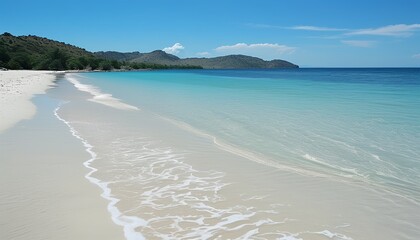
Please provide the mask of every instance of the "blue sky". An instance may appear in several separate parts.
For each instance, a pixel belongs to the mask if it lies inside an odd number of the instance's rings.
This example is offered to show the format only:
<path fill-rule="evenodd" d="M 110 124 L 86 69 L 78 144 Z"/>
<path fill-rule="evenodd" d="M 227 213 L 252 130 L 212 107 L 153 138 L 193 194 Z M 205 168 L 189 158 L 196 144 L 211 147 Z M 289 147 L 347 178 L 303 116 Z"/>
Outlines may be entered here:
<path fill-rule="evenodd" d="M 306 67 L 420 67 L 420 0 L 384 0 L 380 1 L 312 0 L 205 0 L 164 0 L 142 1 L 138 0 L 102 1 L 77 0 L 67 1 L 17 1 L 1 1 L 0 32 L 9 32 L 15 35 L 39 35 L 79 46 L 91 51 L 107 50 L 148 52 L 157 49 L 163 49 L 180 57 L 215 56 L 230 54 L 246 54 L 268 59 L 284 59 Z"/>

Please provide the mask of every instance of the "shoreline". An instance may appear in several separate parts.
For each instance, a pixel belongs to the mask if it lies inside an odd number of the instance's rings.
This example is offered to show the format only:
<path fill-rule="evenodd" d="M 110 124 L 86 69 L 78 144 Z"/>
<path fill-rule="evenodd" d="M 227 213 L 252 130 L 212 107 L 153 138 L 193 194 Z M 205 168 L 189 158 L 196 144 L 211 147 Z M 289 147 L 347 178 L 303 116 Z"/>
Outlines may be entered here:
<path fill-rule="evenodd" d="M 93 171 L 85 166 L 91 157 L 86 150 L 83 142 L 73 136 L 67 125 L 55 115 L 64 99 L 56 97 L 62 95 L 66 88 L 58 87 L 62 83 L 59 76 L 64 72 L 42 71 L 22 71 L 0 71 L 0 117 L 0 149 L 2 164 L 0 171 L 0 187 L 2 191 L 0 195 L 0 213 L 3 217 L 0 221 L 0 239 L 124 239 L 124 232 L 122 228 L 113 222 L 112 216 L 107 210 L 108 204 L 107 200 L 101 197 L 102 191 L 87 176 Z"/>
<path fill-rule="evenodd" d="M 20 70 L 10 70 L 6 71 L 0 71 L 0 128 L 0 133 L 12 127 L 21 120 L 30 119 L 36 114 L 36 107 L 31 100 L 35 94 L 44 94 L 47 90 L 53 86 L 57 75 L 64 72 L 50 71 Z"/>
<path fill-rule="evenodd" d="M 54 110 L 54 114 L 56 118 L 62 122 L 68 127 L 70 132 L 72 136 L 81 141 L 84 147 L 86 152 L 90 155 L 91 158 L 82 163 L 89 171 L 85 176 L 85 177 L 92 185 L 96 185 L 102 190 L 101 197 L 108 201 L 107 208 L 109 213 L 110 213 L 112 221 L 117 225 L 123 227 L 124 234 L 127 239 L 144 239 L 144 236 L 140 233 L 135 231 L 135 228 L 145 225 L 145 221 L 137 217 L 133 216 L 125 216 L 115 205 L 121 200 L 111 195 L 111 190 L 109 186 L 109 182 L 105 182 L 91 175 L 98 171 L 98 169 L 90 165 L 97 159 L 97 154 L 92 150 L 93 146 L 89 144 L 89 142 L 80 136 L 76 130 L 71 126 L 70 122 L 66 121 L 65 119 L 61 118 L 58 113 L 59 109 L 60 111 L 61 105 Z"/>
<path fill-rule="evenodd" d="M 59 239 L 87 239 L 121 239 L 125 235 L 127 239 L 141 239 L 153 236 L 175 236 L 179 234 L 198 237 L 197 233 L 213 234 L 217 227 L 221 238 L 239 238 L 248 234 L 257 235 L 259 230 L 267 236 L 281 235 L 285 237 L 355 239 L 363 237 L 374 238 L 379 235 L 370 229 L 380 230 L 384 239 L 415 235 L 418 230 L 408 224 L 418 221 L 416 216 L 409 213 L 418 209 L 417 205 L 381 190 L 329 179 L 276 169 L 249 158 L 247 154 L 221 146 L 214 137 L 165 118 L 153 111 L 121 111 L 120 107 L 91 100 L 94 96 L 112 96 L 109 89 L 97 87 L 90 82 L 69 81 L 70 75 L 58 75 L 55 87 L 30 99 L 38 110 L 31 121 L 22 121 L 8 131 L 0 134 L 3 167 L 0 171 L 0 187 L 4 190 L 0 195 L 0 214 L 5 216 L 0 222 L 0 238 L 15 239 L 43 239 L 49 234 Z M 383 225 L 395 225 L 386 230 Z M 91 86 L 95 91 L 88 91 L 87 86 Z M 246 224 L 238 225 L 243 220 Z"/>

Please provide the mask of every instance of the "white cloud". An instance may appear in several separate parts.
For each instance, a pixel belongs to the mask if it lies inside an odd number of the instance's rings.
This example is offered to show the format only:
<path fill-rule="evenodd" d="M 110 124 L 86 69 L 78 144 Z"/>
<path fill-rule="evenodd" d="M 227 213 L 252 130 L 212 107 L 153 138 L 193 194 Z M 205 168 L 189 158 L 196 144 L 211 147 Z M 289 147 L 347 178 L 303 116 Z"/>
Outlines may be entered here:
<path fill-rule="evenodd" d="M 375 43 L 375 41 L 371 41 L 357 40 L 342 40 L 341 42 L 344 44 L 356 47 L 372 47 Z"/>
<path fill-rule="evenodd" d="M 208 52 L 198 52 L 197 55 L 203 57 L 208 56 L 211 54 Z"/>
<path fill-rule="evenodd" d="M 296 26 L 292 27 L 289 27 L 289 29 L 298 30 L 315 31 L 345 31 L 348 29 L 334 28 L 325 27 L 311 26 Z"/>
<path fill-rule="evenodd" d="M 396 25 L 390 25 L 377 28 L 373 28 L 357 30 L 347 33 L 347 35 L 368 35 L 387 36 L 409 36 L 413 34 L 413 32 L 420 29 L 420 24 L 413 24 L 409 25 L 405 24 L 398 24 Z"/>
<path fill-rule="evenodd" d="M 181 50 L 185 49 L 184 46 L 183 46 L 179 43 L 175 43 L 173 46 L 164 48 L 162 50 L 166 52 L 166 53 L 173 54 L 178 54 Z"/>
<path fill-rule="evenodd" d="M 416 54 L 415 54 L 411 57 L 418 59 L 420 59 L 420 53 Z"/>
<path fill-rule="evenodd" d="M 280 55 L 294 52 L 297 48 L 284 45 L 280 45 L 276 43 L 273 44 L 269 43 L 245 44 L 247 43 L 236 43 L 238 44 L 217 47 L 214 51 L 225 54 L 242 54 L 259 57 L 267 59 L 271 59 L 278 58 Z"/>
<path fill-rule="evenodd" d="M 286 29 L 298 30 L 315 31 L 347 31 L 347 29 L 335 28 L 324 27 L 312 26 L 305 26 L 307 25 L 299 26 L 285 27 L 273 25 L 263 24 L 259 24 L 249 23 L 251 24 L 247 24 L 247 26 L 257 28 L 267 28 Z"/>
<path fill-rule="evenodd" d="M 289 27 L 288 29 L 298 30 L 315 31 L 339 31 L 348 32 L 344 35 L 365 35 L 388 36 L 408 36 L 412 35 L 414 31 L 420 30 L 420 24 L 398 24 L 394 25 L 389 25 L 376 28 L 356 29 L 334 28 L 327 27 L 311 26 L 297 26 Z M 269 26 L 267 25 L 260 25 L 263 26 Z"/>

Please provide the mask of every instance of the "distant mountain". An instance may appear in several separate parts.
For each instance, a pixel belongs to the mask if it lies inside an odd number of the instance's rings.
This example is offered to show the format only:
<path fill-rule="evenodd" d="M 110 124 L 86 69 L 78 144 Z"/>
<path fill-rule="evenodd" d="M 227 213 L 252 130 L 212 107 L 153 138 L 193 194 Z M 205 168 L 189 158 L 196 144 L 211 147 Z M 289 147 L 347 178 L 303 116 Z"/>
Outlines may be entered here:
<path fill-rule="evenodd" d="M 139 52 L 135 52 L 125 53 L 113 51 L 109 51 L 103 52 L 105 51 L 100 51 L 94 53 L 97 57 L 110 60 L 125 61 L 129 61 L 135 58 L 139 57 L 144 54 Z"/>
<path fill-rule="evenodd" d="M 181 66 L 173 65 L 169 66 L 160 64 L 150 63 L 123 62 L 134 58 L 138 58 L 144 54 L 136 52 L 129 54 L 124 54 L 116 52 L 106 52 L 107 60 L 99 54 L 94 54 L 81 48 L 68 44 L 41 37 L 31 35 L 27 36 L 14 36 L 9 33 L 0 34 L 0 67 L 10 69 L 32 69 L 55 70 L 94 70 L 98 69 L 102 70 L 123 69 L 129 70 L 134 69 L 156 69 L 179 68 L 202 68 L 197 66 Z M 145 55 L 145 61 L 150 62 L 154 59 L 151 55 Z M 148 56 L 152 57 L 149 60 Z"/>
<path fill-rule="evenodd" d="M 176 56 L 171 54 L 167 54 L 167 53 L 161 50 L 156 50 L 149 53 L 131 52 L 127 53 L 115 52 L 116 51 L 97 52 L 93 53 L 98 57 L 110 60 L 126 61 L 140 63 L 148 63 L 168 65 L 179 65 L 175 63 L 181 59 Z"/>
<path fill-rule="evenodd" d="M 171 54 L 167 54 L 166 52 L 160 50 L 156 50 L 149 53 L 145 53 L 131 60 L 131 61 L 141 63 L 151 63 L 167 65 L 182 65 L 178 63 L 180 59 L 176 56 Z"/>
<path fill-rule="evenodd" d="M 261 68 L 298 68 L 298 66 L 289 62 L 282 60 L 276 60 L 266 61 L 260 58 L 242 55 L 232 55 L 210 58 L 188 58 L 182 59 L 178 57 L 160 50 L 158 50 L 148 53 L 132 52 L 128 53 L 112 52 L 95 52 L 94 54 L 99 57 L 110 60 L 121 60 L 130 62 L 141 63 L 158 64 L 172 66 L 170 65 L 185 66 L 200 66 L 206 69 L 238 69 Z"/>
<path fill-rule="evenodd" d="M 289 62 L 282 60 L 276 60 L 266 61 L 259 58 L 243 55 L 229 55 L 227 56 L 218 57 L 210 58 L 191 58 L 181 59 L 180 62 L 187 65 L 197 65 L 207 69 L 240 69 L 259 68 L 263 69 L 286 68 L 298 68 L 298 66 Z"/>
<path fill-rule="evenodd" d="M 11 69 L 41 69 L 52 70 L 83 69 L 92 70 L 99 69 L 103 70 L 122 69 L 149 69 L 188 68 L 225 69 L 270 68 L 297 68 L 298 66 L 283 60 L 278 60 L 266 61 L 259 58 L 242 55 L 233 55 L 210 58 L 188 58 L 182 59 L 174 55 L 158 50 L 147 53 L 134 52 L 124 53 L 112 51 L 92 53 L 82 48 L 61 42 L 41 37 L 31 35 L 25 36 L 14 36 L 9 33 L 4 33 L 0 35 L 0 67 Z"/>

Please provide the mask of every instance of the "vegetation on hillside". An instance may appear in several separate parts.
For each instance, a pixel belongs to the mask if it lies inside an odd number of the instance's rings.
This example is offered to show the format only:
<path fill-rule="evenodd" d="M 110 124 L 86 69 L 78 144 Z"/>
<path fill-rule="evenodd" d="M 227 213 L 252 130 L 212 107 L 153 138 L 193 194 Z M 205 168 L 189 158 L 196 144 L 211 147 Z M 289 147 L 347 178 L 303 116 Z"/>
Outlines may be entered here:
<path fill-rule="evenodd" d="M 102 70 L 125 69 L 151 69 L 196 68 L 202 68 L 196 66 L 184 65 L 180 66 L 151 63 L 142 63 L 128 62 L 102 58 L 95 56 L 94 54 L 83 49 L 66 43 L 55 41 L 49 39 L 31 35 L 27 36 L 20 36 L 16 37 L 9 33 L 0 34 L 0 67 L 11 69 L 26 69 L 49 70 Z"/>
<path fill-rule="evenodd" d="M 299 66 L 283 60 L 278 60 L 266 61 L 262 59 L 254 57 L 242 55 L 232 55 L 210 58 L 186 58 L 182 59 L 178 57 L 160 50 L 153 51 L 149 53 L 131 52 L 133 53 L 107 52 L 102 52 L 92 53 L 81 48 L 68 44 L 41 37 L 31 35 L 25 36 L 14 36 L 9 33 L 0 34 L 0 67 L 11 69 L 28 69 L 51 70 L 106 70 L 123 69 L 127 70 L 136 69 L 192 69 L 196 68 L 217 69 L 238 69 L 261 68 L 296 68 Z"/>
<path fill-rule="evenodd" d="M 232 55 L 209 58 L 178 58 L 178 57 L 160 50 L 156 50 L 149 53 L 132 52 L 130 53 L 122 53 L 113 51 L 107 52 L 99 52 L 93 53 L 98 57 L 110 60 L 122 60 L 134 63 L 151 63 L 170 66 L 199 66 L 206 69 L 265 69 L 269 68 L 273 69 L 284 68 L 298 68 L 298 66 L 292 63 L 282 60 L 274 60 L 268 61 L 255 57 L 243 55 Z"/>
<path fill-rule="evenodd" d="M 3 67 L 11 69 L 38 69 L 53 70 L 76 69 L 84 69 L 90 66 L 94 69 L 99 65 L 99 59 L 92 54 L 83 49 L 67 44 L 31 35 L 15 37 L 9 33 L 0 34 L 0 67 Z"/>

